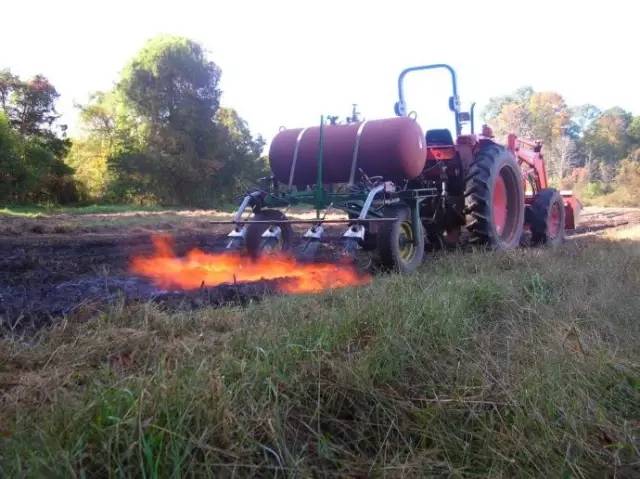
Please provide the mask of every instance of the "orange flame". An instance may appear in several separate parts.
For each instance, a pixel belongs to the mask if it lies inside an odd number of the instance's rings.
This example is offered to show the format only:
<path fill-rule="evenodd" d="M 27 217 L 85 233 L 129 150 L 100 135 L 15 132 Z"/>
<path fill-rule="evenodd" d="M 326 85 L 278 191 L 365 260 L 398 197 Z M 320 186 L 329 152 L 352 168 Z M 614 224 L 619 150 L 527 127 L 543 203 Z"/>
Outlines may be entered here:
<path fill-rule="evenodd" d="M 225 283 L 248 282 L 263 280 L 282 279 L 278 286 L 279 291 L 290 293 L 310 293 L 323 291 L 328 289 L 367 284 L 371 280 L 370 276 L 361 274 L 352 265 L 324 263 L 300 263 L 290 256 L 282 255 L 263 256 L 256 260 L 236 253 L 207 253 L 197 249 L 192 249 L 183 257 L 177 257 L 172 249 L 170 236 L 153 236 L 155 252 L 152 256 L 141 256 L 133 258 L 130 267 L 131 272 L 149 278 L 158 286 L 164 288 L 196 289 L 205 286 L 210 287 Z"/>

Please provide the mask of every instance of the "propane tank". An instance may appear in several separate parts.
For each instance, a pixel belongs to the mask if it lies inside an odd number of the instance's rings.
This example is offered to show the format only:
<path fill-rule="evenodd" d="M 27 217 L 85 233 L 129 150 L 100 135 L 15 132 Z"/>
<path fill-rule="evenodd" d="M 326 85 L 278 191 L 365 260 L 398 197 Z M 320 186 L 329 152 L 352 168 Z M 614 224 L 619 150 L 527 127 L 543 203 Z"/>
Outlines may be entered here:
<path fill-rule="evenodd" d="M 410 180 L 418 176 L 423 170 L 426 160 L 426 145 L 422 129 L 415 120 L 407 117 L 396 117 L 385 119 L 365 121 L 347 124 L 323 126 L 323 183 L 348 183 L 358 179 L 360 169 L 368 176 L 381 176 L 385 180 L 395 181 Z M 320 130 L 319 125 L 307 128 L 281 130 L 272 141 L 269 153 L 270 166 L 274 176 L 280 182 L 298 186 L 316 183 Z"/>

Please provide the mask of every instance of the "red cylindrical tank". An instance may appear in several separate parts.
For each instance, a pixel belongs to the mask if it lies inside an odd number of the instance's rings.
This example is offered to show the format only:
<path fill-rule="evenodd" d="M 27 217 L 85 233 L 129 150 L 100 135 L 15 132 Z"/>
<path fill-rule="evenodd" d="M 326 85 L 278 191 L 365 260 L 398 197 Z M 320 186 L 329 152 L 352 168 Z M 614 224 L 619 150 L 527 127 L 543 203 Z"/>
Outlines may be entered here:
<path fill-rule="evenodd" d="M 354 156 L 356 161 L 355 179 L 359 178 L 359 168 L 369 176 L 381 176 L 386 180 L 399 180 L 416 178 L 422 171 L 426 160 L 425 142 L 422 129 L 415 120 L 405 117 L 388 118 L 344 125 L 328 125 L 324 126 L 323 171 L 323 183 L 347 183 L 350 178 Z M 293 179 L 293 185 L 312 184 L 316 182 L 320 127 L 316 126 L 310 128 L 284 130 L 278 133 L 271 143 L 269 154 L 270 163 L 273 174 L 278 181 L 288 184 L 294 162 L 295 168 Z"/>

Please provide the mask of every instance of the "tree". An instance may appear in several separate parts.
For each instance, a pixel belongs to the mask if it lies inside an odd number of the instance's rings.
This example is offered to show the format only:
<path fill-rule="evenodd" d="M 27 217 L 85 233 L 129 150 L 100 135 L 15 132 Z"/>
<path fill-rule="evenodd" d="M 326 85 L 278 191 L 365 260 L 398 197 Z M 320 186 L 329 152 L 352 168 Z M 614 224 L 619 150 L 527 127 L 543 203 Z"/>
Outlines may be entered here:
<path fill-rule="evenodd" d="M 63 161 L 71 144 L 65 133 L 66 128 L 55 125 L 58 116 L 55 110 L 55 103 L 59 95 L 54 86 L 41 74 L 28 81 L 23 81 L 8 70 L 1 70 L 0 75 L 0 127 L 2 139 L 0 149 L 0 201 L 22 202 L 29 201 L 74 201 L 77 197 L 77 192 L 70 176 L 72 170 Z"/>
<path fill-rule="evenodd" d="M 163 36 L 150 40 L 125 69 L 116 90 L 129 105 L 133 119 L 144 129 L 145 148 L 131 148 L 114 158 L 112 164 L 117 174 L 121 187 L 137 192 L 146 191 L 165 203 L 202 203 L 210 193 L 211 183 L 203 180 L 212 177 L 222 166 L 222 161 L 216 157 L 216 140 L 219 133 L 214 122 L 214 117 L 219 105 L 220 92 L 218 86 L 220 70 L 213 62 L 207 60 L 200 45 L 186 38 Z"/>
<path fill-rule="evenodd" d="M 94 195 L 123 201 L 152 201 L 166 204 L 207 205 L 229 200 L 249 181 L 265 173 L 265 162 L 259 158 L 264 144 L 261 138 L 253 138 L 246 124 L 234 110 L 219 107 L 220 93 L 218 85 L 221 73 L 217 65 L 208 59 L 200 45 L 183 37 L 162 36 L 149 41 L 124 69 L 120 80 L 112 91 L 93 95 L 89 103 L 80 108 L 84 134 L 70 154 L 68 161 L 77 171 L 77 175 Z"/>
<path fill-rule="evenodd" d="M 557 142 L 561 141 L 561 138 L 567 134 L 567 130 L 570 122 L 570 112 L 562 96 L 555 92 L 536 92 L 531 96 L 528 107 L 530 114 L 531 127 L 533 136 L 537 139 L 542 140 L 547 147 L 547 151 L 554 147 Z"/>
<path fill-rule="evenodd" d="M 217 177 L 217 183 L 226 182 L 229 178 L 233 178 L 235 182 L 234 188 L 228 189 L 223 196 L 226 201 L 231 200 L 230 194 L 243 192 L 258 178 L 269 175 L 269 166 L 266 158 L 260 156 L 265 143 L 261 137 L 253 138 L 247 124 L 233 108 L 220 108 L 216 115 L 216 121 L 221 131 L 222 142 L 220 156 L 228 159 L 224 164 Z M 223 189 L 223 185 L 217 185 L 218 188 Z"/>
<path fill-rule="evenodd" d="M 80 111 L 80 121 L 82 133 L 74 142 L 65 162 L 75 169 L 74 176 L 85 188 L 89 196 L 97 200 L 118 200 L 110 189 L 115 176 L 109 167 L 109 159 L 119 154 L 137 148 L 133 141 L 135 126 L 129 119 L 129 112 L 125 110 L 126 102 L 121 99 L 115 91 L 109 92 L 97 92 L 91 95 L 89 102 L 85 105 L 77 105 Z"/>
<path fill-rule="evenodd" d="M 55 103 L 59 97 L 59 93 L 44 75 L 37 75 L 29 81 L 23 81 L 6 69 L 0 72 L 0 106 L 11 125 L 21 136 L 37 142 L 43 147 L 51 151 L 57 159 L 62 160 L 70 147 L 70 142 L 66 137 L 66 125 L 59 125 L 55 124 L 59 116 L 55 109 Z"/>
<path fill-rule="evenodd" d="M 554 172 L 556 177 L 560 179 L 564 178 L 570 168 L 576 166 L 577 157 L 576 152 L 576 143 L 569 135 L 562 135 L 554 144 L 554 157 L 558 160 L 554 166 L 557 168 Z"/>
<path fill-rule="evenodd" d="M 0 111 L 0 199 L 5 200 L 12 199 L 17 190 L 16 186 L 25 178 L 26 172 L 20 159 L 19 150 L 19 139 L 17 134 L 12 130 L 7 115 Z"/>
<path fill-rule="evenodd" d="M 50 130 L 53 124 L 59 117 L 55 109 L 55 102 L 59 96 L 59 94 L 53 85 L 42 75 L 37 75 L 32 79 L 25 82 L 18 82 L 14 88 L 12 102 L 13 104 L 9 111 L 11 121 L 21 134 L 26 135 L 38 134 Z"/>
<path fill-rule="evenodd" d="M 548 149 L 565 133 L 569 125 L 571 114 L 562 96 L 555 92 L 536 92 L 530 87 L 523 87 L 512 94 L 491 99 L 487 108 L 484 112 L 484 118 L 493 128 L 497 136 L 505 136 L 509 133 L 514 133 L 522 137 L 532 137 L 543 141 Z"/>
<path fill-rule="evenodd" d="M 530 97 L 534 92 L 533 88 L 529 86 L 518 88 L 513 94 L 490 98 L 487 105 L 484 110 L 482 116 L 485 121 L 489 122 L 499 116 L 502 111 L 504 106 L 509 104 L 513 104 L 522 106 L 528 104 Z"/>
<path fill-rule="evenodd" d="M 632 123 L 632 115 L 619 107 L 615 107 L 605 111 L 596 119 L 591 123 L 584 133 L 583 140 L 585 147 L 592 153 L 594 161 L 612 166 L 616 164 L 627 156 L 632 142 L 627 130 Z"/>
<path fill-rule="evenodd" d="M 109 144 L 104 142 L 100 136 L 96 135 L 90 135 L 83 138 L 75 139 L 65 161 L 74 171 L 74 178 L 80 182 L 84 187 L 88 195 L 95 199 L 108 199 L 109 193 L 109 186 L 112 181 L 112 176 L 108 166 L 108 159 L 112 153 Z"/>
<path fill-rule="evenodd" d="M 584 104 L 571 108 L 571 121 L 568 130 L 568 134 L 573 138 L 581 138 L 592 123 L 595 120 L 600 116 L 601 112 L 599 108 L 591 104 Z"/>
<path fill-rule="evenodd" d="M 521 137 L 541 140 L 545 146 L 546 159 L 549 165 L 549 171 L 562 175 L 565 171 L 568 162 L 574 162 L 573 153 L 576 147 L 573 143 L 564 139 L 569 133 L 571 113 L 562 96 L 555 92 L 536 92 L 530 87 L 524 87 L 509 95 L 490 99 L 488 108 L 484 112 L 485 119 L 492 127 L 497 137 L 504 137 L 511 132 Z M 572 157 L 568 158 L 569 152 Z"/>
<path fill-rule="evenodd" d="M 503 105 L 501 110 L 495 119 L 490 122 L 494 128 L 494 133 L 499 137 L 505 137 L 510 133 L 514 133 L 521 137 L 528 137 L 532 136 L 532 128 L 528 104 L 514 103 L 508 103 Z"/>
<path fill-rule="evenodd" d="M 7 69 L 2 69 L 4 70 L 0 70 L 0 109 L 1 107 L 6 116 L 9 110 L 7 109 L 11 93 L 14 91 L 19 83 L 18 77 L 14 75 Z"/>

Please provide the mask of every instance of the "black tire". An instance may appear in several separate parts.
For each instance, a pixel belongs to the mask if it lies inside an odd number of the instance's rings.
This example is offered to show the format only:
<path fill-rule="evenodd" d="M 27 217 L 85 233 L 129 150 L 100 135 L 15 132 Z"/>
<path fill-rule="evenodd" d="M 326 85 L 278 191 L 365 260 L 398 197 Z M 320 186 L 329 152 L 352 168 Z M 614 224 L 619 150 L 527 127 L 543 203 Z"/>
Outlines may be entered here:
<path fill-rule="evenodd" d="M 245 239 L 245 245 L 248 253 L 255 258 L 259 257 L 265 250 L 274 251 L 285 251 L 291 248 L 293 235 L 293 231 L 290 224 L 274 224 L 273 226 L 279 226 L 281 229 L 280 241 L 275 241 L 270 238 L 263 238 L 262 235 L 266 229 L 270 227 L 271 225 L 264 223 L 250 223 L 247 228 Z M 285 220 L 288 218 L 283 213 L 277 210 L 264 209 L 255 214 L 253 219 L 258 221 Z"/>
<path fill-rule="evenodd" d="M 565 236 L 565 213 L 564 202 L 559 192 L 553 188 L 548 188 L 542 190 L 536 194 L 531 205 L 530 204 L 528 218 L 531 231 L 531 242 L 535 245 L 540 245 L 544 244 L 554 246 L 562 243 Z"/>
<path fill-rule="evenodd" d="M 483 145 L 476 155 L 468 173 L 466 181 L 465 198 L 466 212 L 468 216 L 467 226 L 470 236 L 470 241 L 477 244 L 484 244 L 494 249 L 501 250 L 511 249 L 519 246 L 524 224 L 524 188 L 521 175 L 521 170 L 512 153 L 503 146 L 492 143 L 487 145 Z M 504 210 L 498 211 L 494 203 L 496 199 L 496 188 L 503 192 L 505 205 Z"/>
<path fill-rule="evenodd" d="M 402 273 L 410 273 L 416 270 L 423 260 L 425 251 L 425 241 L 423 228 L 416 234 L 411 222 L 411 209 L 405 206 L 394 206 L 385 209 L 385 217 L 396 217 L 397 221 L 380 223 L 377 238 L 377 247 L 381 266 L 386 269 Z"/>

